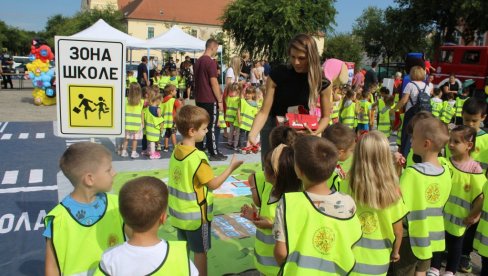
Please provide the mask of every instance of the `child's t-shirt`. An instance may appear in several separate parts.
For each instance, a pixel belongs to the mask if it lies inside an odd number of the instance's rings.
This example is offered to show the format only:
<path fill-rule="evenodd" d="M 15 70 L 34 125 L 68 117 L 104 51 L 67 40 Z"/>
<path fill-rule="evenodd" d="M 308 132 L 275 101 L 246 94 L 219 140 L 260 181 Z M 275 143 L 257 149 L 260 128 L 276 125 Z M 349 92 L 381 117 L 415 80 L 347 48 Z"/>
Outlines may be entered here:
<path fill-rule="evenodd" d="M 88 226 L 92 225 L 99 221 L 105 212 L 107 203 L 107 196 L 103 193 L 98 193 L 94 201 L 90 203 L 82 203 L 75 200 L 69 195 L 64 198 L 60 203 L 67 208 L 72 216 L 78 222 L 83 225 Z M 49 216 L 48 219 L 45 231 L 43 232 L 43 236 L 47 238 L 52 238 L 52 225 Z"/>
<path fill-rule="evenodd" d="M 153 116 L 158 117 L 158 112 L 157 112 L 159 107 L 157 106 L 150 106 L 148 107 L 150 112 Z"/>
<path fill-rule="evenodd" d="M 356 206 L 353 199 L 348 195 L 338 192 L 334 192 L 328 195 L 322 195 L 306 192 L 318 210 L 327 215 L 341 219 L 348 219 L 355 215 L 356 210 Z M 286 242 L 286 236 L 285 229 L 284 216 L 283 199 L 280 199 L 277 206 L 275 219 L 273 227 L 273 234 L 276 241 Z"/>
<path fill-rule="evenodd" d="M 159 267 L 167 257 L 168 250 L 168 246 L 166 241 L 163 240 L 156 245 L 143 247 L 131 245 L 127 242 L 111 248 L 105 251 L 100 262 L 100 267 L 110 275 L 126 276 L 143 275 L 148 275 L 158 269 Z M 198 270 L 190 259 L 190 273 L 195 276 L 198 275 Z"/>

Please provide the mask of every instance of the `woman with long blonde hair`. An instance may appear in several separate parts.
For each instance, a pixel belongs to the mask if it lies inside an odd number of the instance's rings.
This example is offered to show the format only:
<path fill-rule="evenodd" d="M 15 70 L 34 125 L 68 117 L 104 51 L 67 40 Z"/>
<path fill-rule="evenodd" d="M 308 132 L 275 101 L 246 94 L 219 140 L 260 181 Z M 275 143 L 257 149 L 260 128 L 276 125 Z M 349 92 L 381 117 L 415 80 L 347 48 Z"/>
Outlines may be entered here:
<path fill-rule="evenodd" d="M 225 84 L 226 86 L 233 83 L 238 82 L 241 71 L 241 58 L 238 56 L 233 56 L 230 61 L 226 73 Z"/>
<path fill-rule="evenodd" d="M 314 133 L 321 133 L 327 126 L 329 122 L 332 105 L 331 100 L 332 88 L 329 82 L 322 82 L 322 70 L 320 62 L 320 58 L 314 38 L 306 34 L 298 34 L 289 43 L 288 48 L 289 64 L 273 68 L 266 82 L 266 92 L 261 110 L 257 114 L 248 137 L 249 142 L 254 146 L 257 142 L 257 136 L 261 131 L 261 137 L 268 137 L 271 130 L 276 124 L 276 116 L 285 116 L 289 107 L 302 105 L 309 110 L 314 110 L 320 95 L 321 119 L 320 117 L 318 128 Z M 269 150 L 269 141 L 262 139 L 262 144 L 261 157 L 263 158 Z"/>
<path fill-rule="evenodd" d="M 364 274 L 386 275 L 390 262 L 397 262 L 400 258 L 399 252 L 403 231 L 402 220 L 408 212 L 401 198 L 398 177 L 395 170 L 394 163 L 388 140 L 384 134 L 378 131 L 371 131 L 361 137 L 356 146 L 348 181 L 349 185 L 345 192 L 350 194 L 356 202 L 357 209 L 356 213 L 360 220 L 363 233 L 362 237 L 353 249 L 356 259 L 356 265 L 351 275 Z"/>

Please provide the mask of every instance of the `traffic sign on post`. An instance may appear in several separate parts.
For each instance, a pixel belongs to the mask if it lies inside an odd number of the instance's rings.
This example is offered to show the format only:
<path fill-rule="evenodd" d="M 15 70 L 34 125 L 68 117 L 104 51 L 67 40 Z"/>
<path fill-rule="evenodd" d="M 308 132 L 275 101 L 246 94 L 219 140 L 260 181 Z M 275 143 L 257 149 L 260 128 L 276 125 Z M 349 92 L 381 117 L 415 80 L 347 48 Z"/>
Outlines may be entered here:
<path fill-rule="evenodd" d="M 124 132 L 125 86 L 125 46 L 123 42 L 110 40 L 100 41 L 66 37 L 55 37 L 56 42 L 57 96 L 57 121 L 59 135 L 64 137 L 99 136 L 122 136 Z"/>

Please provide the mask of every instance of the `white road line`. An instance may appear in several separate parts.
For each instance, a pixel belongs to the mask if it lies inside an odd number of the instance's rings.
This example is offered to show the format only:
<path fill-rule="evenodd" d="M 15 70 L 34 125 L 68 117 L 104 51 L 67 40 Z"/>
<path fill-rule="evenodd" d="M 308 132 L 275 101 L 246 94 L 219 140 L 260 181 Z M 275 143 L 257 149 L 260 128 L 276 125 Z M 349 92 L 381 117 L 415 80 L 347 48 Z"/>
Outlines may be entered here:
<path fill-rule="evenodd" d="M 8 124 L 8 122 L 4 122 L 6 123 L 3 123 L 3 125 L 0 129 L 0 133 L 2 133 L 5 129 Z"/>
<path fill-rule="evenodd" d="M 15 171 L 5 171 L 3 179 L 1 184 L 16 184 L 18 176 L 18 170 L 13 170 Z"/>
<path fill-rule="evenodd" d="M 57 190 L 59 186 L 55 185 L 51 185 L 53 186 L 40 186 L 28 187 L 12 188 L 0 189 L 0 194 L 9 193 L 29 192 L 33 192 L 51 190 Z"/>
<path fill-rule="evenodd" d="M 45 133 L 36 133 L 36 139 L 44 139 L 45 137 Z"/>
<path fill-rule="evenodd" d="M 41 183 L 43 180 L 43 169 L 34 169 L 30 170 L 29 180 L 29 184 L 32 183 Z"/>
<path fill-rule="evenodd" d="M 10 140 L 12 136 L 12 134 L 3 134 L 1 138 L 0 139 L 1 140 Z"/>
<path fill-rule="evenodd" d="M 29 137 L 29 133 L 20 133 L 18 139 L 27 139 Z"/>

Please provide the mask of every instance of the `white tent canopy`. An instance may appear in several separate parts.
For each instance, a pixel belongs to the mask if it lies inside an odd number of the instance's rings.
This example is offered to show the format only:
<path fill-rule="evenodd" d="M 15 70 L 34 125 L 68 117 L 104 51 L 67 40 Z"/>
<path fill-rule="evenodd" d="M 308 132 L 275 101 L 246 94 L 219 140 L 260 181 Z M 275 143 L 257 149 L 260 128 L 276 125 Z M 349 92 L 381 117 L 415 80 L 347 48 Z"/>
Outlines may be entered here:
<path fill-rule="evenodd" d="M 169 51 L 194 52 L 200 52 L 205 50 L 205 44 L 206 42 L 186 33 L 176 26 L 173 26 L 170 30 L 156 37 L 147 40 L 144 44 L 140 45 L 142 48 L 157 49 Z M 221 52 L 222 48 L 220 46 L 218 52 Z"/>
<path fill-rule="evenodd" d="M 127 48 L 147 48 L 145 45 L 145 41 L 134 37 L 127 34 L 111 26 L 102 19 L 99 19 L 96 23 L 86 29 L 75 34 L 70 37 L 76 38 L 99 39 L 109 39 L 120 40 L 125 42 Z"/>

